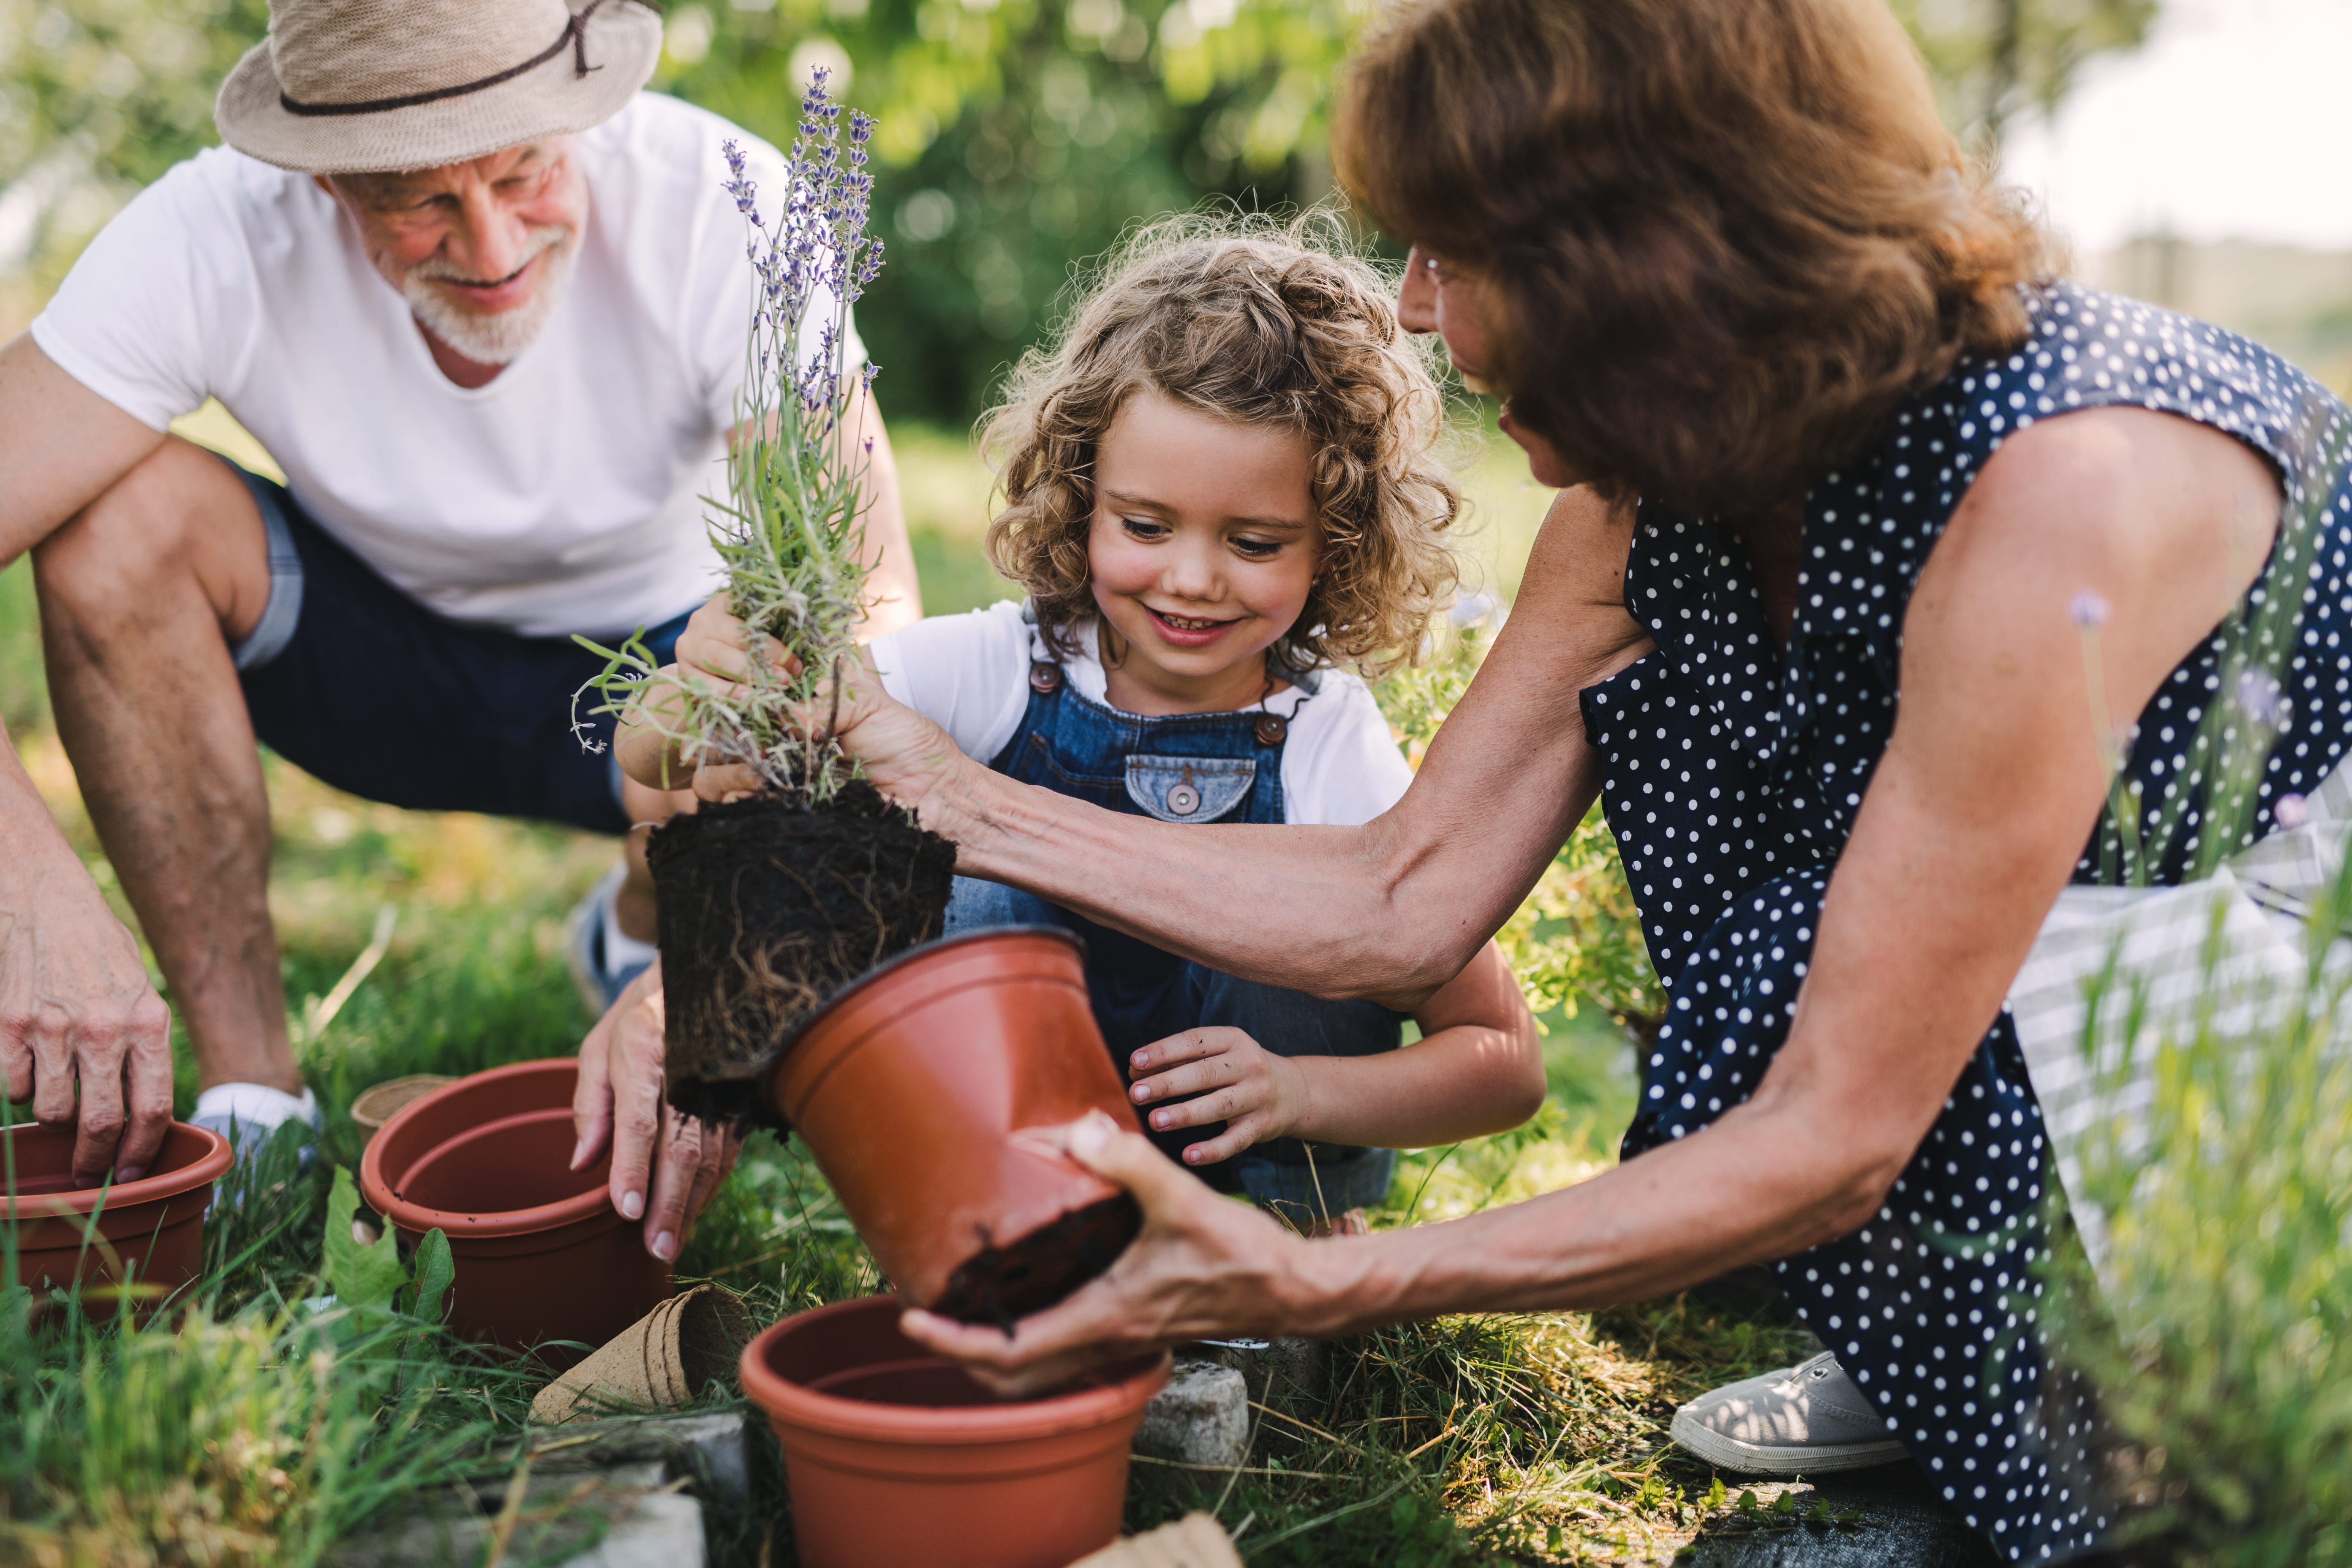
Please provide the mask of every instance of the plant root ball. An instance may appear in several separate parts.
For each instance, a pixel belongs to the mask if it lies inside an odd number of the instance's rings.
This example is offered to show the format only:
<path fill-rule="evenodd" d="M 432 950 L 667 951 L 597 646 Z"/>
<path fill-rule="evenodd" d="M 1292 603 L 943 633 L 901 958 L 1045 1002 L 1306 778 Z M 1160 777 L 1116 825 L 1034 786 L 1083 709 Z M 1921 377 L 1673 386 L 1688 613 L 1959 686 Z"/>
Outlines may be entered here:
<path fill-rule="evenodd" d="M 658 933 L 667 999 L 666 1091 L 673 1106 L 709 1121 L 775 1121 L 759 1096 L 760 1080 L 793 1031 L 839 991 L 879 963 L 940 934 L 951 886 L 956 850 L 863 781 L 856 781 L 819 810 L 765 795 L 679 815 L 653 833 L 647 848 L 658 900 Z"/>

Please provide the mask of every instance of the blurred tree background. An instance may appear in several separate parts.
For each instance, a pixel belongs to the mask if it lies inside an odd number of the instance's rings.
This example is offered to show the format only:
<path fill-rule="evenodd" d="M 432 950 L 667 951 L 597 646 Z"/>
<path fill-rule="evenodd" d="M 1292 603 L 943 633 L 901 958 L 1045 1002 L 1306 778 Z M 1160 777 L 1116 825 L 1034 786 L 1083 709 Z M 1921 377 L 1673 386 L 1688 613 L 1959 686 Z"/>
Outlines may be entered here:
<path fill-rule="evenodd" d="M 962 425 L 983 405 L 997 373 L 1049 324 L 1075 263 L 1101 253 L 1131 220 L 1220 196 L 1253 207 L 1313 203 L 1330 193 L 1325 121 L 1336 68 L 1375 6 L 1371 0 L 672 0 L 656 84 L 778 142 L 789 140 L 800 87 L 814 66 L 827 65 L 850 101 L 878 116 L 877 227 L 889 242 L 890 264 L 861 311 L 861 329 L 886 374 L 881 392 L 892 419 Z M 174 163 L 215 141 L 210 107 L 218 80 L 267 26 L 264 0 L 0 0 L 0 279 L 14 280 L 16 316 L 26 315 L 121 201 Z M 1894 0 L 1929 60 L 1952 121 L 1984 149 L 2020 107 L 2055 105 L 2087 57 L 2139 41 L 2157 0 Z"/>

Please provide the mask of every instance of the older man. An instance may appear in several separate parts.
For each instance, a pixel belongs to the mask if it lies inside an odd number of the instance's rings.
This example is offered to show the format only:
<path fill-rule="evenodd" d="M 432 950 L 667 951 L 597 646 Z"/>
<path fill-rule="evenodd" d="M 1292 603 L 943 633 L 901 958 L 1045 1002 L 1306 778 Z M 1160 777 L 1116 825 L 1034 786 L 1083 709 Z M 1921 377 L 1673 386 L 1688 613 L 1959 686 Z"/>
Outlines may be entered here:
<path fill-rule="evenodd" d="M 751 289 L 741 219 L 722 189 L 724 141 L 742 141 L 769 202 L 782 196 L 781 159 L 719 119 L 641 89 L 661 47 L 657 18 L 623 0 L 277 0 L 269 37 L 228 78 L 215 110 L 224 141 L 145 191 L 96 239 L 28 334 L 0 349 L 0 564 L 33 551 L 57 721 L 101 840 L 158 958 L 201 1070 L 197 1120 L 254 1129 L 318 1113 L 289 1050 L 277 946 L 265 900 L 271 834 L 256 738 L 329 783 L 393 805 L 533 816 L 618 834 L 675 804 L 629 785 L 572 735 L 573 691 L 601 666 L 570 639 L 645 628 L 660 657 L 717 577 L 697 498 L 715 489 L 742 377 Z M 76 1175 L 134 1177 L 153 1156 L 172 1109 L 168 1020 L 137 952 L 47 816 L 11 751 L 0 746 L 0 1055 L 9 1091 L 48 1124 L 77 1123 Z M 650 952 L 653 903 L 639 856 L 578 926 L 584 959 L 607 1000 Z M 919 613 L 887 442 L 872 416 L 878 585 L 890 623 Z M 169 420 L 216 396 L 283 466 L 283 488 L 163 433 Z"/>

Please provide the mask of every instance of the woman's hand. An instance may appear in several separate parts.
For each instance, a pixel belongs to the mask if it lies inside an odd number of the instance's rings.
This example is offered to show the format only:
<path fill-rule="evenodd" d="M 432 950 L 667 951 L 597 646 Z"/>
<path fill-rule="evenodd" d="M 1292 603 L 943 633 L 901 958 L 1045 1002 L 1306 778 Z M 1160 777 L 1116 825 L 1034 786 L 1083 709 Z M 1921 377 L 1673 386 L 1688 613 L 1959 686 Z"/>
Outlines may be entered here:
<path fill-rule="evenodd" d="M 1310 1100 L 1307 1077 L 1295 1061 L 1265 1049 L 1241 1029 L 1219 1026 L 1195 1028 L 1136 1050 L 1130 1058 L 1131 1100 L 1139 1106 L 1159 1106 L 1147 1111 L 1150 1125 L 1162 1131 L 1226 1121 L 1224 1132 L 1185 1148 L 1182 1158 L 1188 1164 L 1202 1165 L 1222 1161 L 1250 1146 L 1295 1132 Z M 1177 1104 L 1159 1104 L 1185 1094 L 1198 1097 Z"/>
<path fill-rule="evenodd" d="M 663 1099 L 665 1006 L 659 959 L 629 984 L 583 1043 L 574 1106 L 577 1143 L 570 1168 L 578 1171 L 595 1162 L 610 1142 L 613 1152 L 609 1188 L 615 1209 L 629 1220 L 644 1218 L 643 1237 L 648 1252 L 666 1262 L 674 1260 L 703 1207 L 734 1164 L 742 1142 L 740 1130 L 709 1123 L 677 1110 Z"/>
<path fill-rule="evenodd" d="M 1108 1271 L 1055 1307 L 1020 1321 L 1011 1337 L 995 1326 L 973 1326 L 915 1309 L 902 1315 L 901 1331 L 930 1350 L 958 1359 L 975 1378 L 1002 1394 L 1023 1394 L 1058 1385 L 1088 1370 L 1192 1340 L 1292 1331 L 1285 1303 L 1297 1293 L 1298 1269 L 1309 1245 L 1251 1206 L 1222 1197 L 1165 1157 L 1145 1139 L 1098 1111 L 1055 1130 L 1069 1157 L 1133 1193 L 1144 1213 L 1143 1229 Z M 1327 1257 L 1354 1243 L 1327 1240 L 1310 1244 Z"/>

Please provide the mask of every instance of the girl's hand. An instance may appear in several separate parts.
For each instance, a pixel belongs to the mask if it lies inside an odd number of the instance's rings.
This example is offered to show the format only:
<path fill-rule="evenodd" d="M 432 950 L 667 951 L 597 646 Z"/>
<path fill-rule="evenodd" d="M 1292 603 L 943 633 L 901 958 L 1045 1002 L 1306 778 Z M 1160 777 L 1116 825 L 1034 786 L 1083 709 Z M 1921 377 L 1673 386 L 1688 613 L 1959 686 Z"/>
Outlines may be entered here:
<path fill-rule="evenodd" d="M 1144 1228 L 1109 1270 L 1054 1308 L 1020 1321 L 1010 1338 L 996 1326 L 966 1324 L 918 1310 L 902 1315 L 901 1329 L 919 1344 L 960 1361 L 976 1379 L 1000 1393 L 1018 1395 L 1053 1387 L 1092 1369 L 1191 1340 L 1298 1331 L 1308 1313 L 1287 1305 L 1292 1297 L 1309 1306 L 1299 1271 L 1309 1246 L 1254 1207 L 1222 1197 L 1160 1154 L 1148 1140 L 1097 1111 L 1062 1128 L 1040 1130 L 1057 1136 L 1069 1157 L 1133 1193 L 1143 1211 Z M 1328 1263 L 1355 1244 L 1326 1240 L 1311 1244 Z"/>
<path fill-rule="evenodd" d="M 1311 1092 L 1305 1073 L 1291 1060 L 1262 1047 L 1244 1030 L 1205 1026 L 1135 1050 L 1130 1059 L 1130 1100 L 1139 1106 L 1160 1106 L 1148 1111 L 1150 1125 L 1162 1131 L 1224 1121 L 1228 1125 L 1220 1135 L 1186 1147 L 1183 1157 L 1188 1164 L 1207 1164 L 1225 1159 L 1252 1145 L 1295 1132 L 1303 1122 Z M 1158 1104 L 1186 1094 L 1199 1096 L 1176 1105 Z"/>

